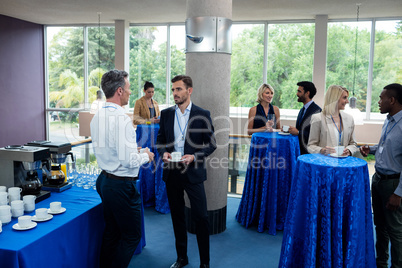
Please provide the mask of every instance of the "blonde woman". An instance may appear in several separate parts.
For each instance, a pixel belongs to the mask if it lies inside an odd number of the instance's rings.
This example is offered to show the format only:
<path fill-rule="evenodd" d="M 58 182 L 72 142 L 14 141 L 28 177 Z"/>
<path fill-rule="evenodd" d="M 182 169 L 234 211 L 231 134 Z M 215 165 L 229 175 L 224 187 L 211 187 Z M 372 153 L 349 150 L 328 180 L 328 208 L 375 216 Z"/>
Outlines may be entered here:
<path fill-rule="evenodd" d="M 307 149 L 311 153 L 331 154 L 336 152 L 334 147 L 339 146 L 345 146 L 342 156 L 351 156 L 357 152 L 356 143 L 354 139 L 354 122 L 353 117 L 343 112 L 347 103 L 349 103 L 348 99 L 349 93 L 347 89 L 338 85 L 331 85 L 325 94 L 324 107 L 321 113 L 312 115 L 310 133 Z"/>
<path fill-rule="evenodd" d="M 263 132 L 265 131 L 272 132 L 274 128 L 276 129 L 280 129 L 280 115 L 279 108 L 271 104 L 274 94 L 274 90 L 271 85 L 267 84 L 262 84 L 258 90 L 258 97 L 257 101 L 259 104 L 251 108 L 249 112 L 248 119 L 248 134 L 250 135 L 256 132 Z"/>
<path fill-rule="evenodd" d="M 144 85 L 144 96 L 139 99 L 135 102 L 133 120 L 134 125 L 145 124 L 148 122 L 152 123 L 159 123 L 159 119 L 160 113 L 158 103 L 152 98 L 154 94 L 154 85 L 150 82 L 146 81 Z"/>

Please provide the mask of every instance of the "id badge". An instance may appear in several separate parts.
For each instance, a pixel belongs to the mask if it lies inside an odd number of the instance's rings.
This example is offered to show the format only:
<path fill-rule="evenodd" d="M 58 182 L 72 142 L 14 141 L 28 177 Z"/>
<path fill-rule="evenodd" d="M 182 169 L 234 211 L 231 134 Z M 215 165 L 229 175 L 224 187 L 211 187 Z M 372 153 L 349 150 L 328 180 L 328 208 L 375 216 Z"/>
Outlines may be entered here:
<path fill-rule="evenodd" d="M 382 153 L 383 151 L 383 146 L 380 146 L 379 149 L 379 153 Z"/>

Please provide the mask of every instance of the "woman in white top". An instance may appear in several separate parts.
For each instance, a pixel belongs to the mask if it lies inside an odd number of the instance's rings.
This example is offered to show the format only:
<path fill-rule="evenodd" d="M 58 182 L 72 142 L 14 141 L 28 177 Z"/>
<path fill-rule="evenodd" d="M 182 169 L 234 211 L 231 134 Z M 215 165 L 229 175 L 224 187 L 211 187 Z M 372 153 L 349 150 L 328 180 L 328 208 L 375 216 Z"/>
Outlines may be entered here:
<path fill-rule="evenodd" d="M 336 152 L 334 147 L 339 146 L 344 146 L 343 156 L 355 154 L 358 150 L 354 138 L 354 122 L 353 117 L 340 110 L 345 110 L 345 105 L 350 102 L 348 100 L 349 92 L 345 88 L 338 85 L 331 85 L 328 89 L 325 95 L 324 107 L 321 113 L 314 114 L 311 119 L 311 126 L 309 139 L 307 148 L 310 154 L 311 153 L 331 154 Z"/>

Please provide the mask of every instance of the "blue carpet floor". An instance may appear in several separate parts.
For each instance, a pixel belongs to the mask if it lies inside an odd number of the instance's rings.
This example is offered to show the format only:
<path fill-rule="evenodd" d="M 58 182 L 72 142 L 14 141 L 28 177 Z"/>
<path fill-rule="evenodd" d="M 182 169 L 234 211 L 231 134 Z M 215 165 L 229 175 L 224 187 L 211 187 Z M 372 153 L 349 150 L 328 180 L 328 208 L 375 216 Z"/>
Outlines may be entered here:
<path fill-rule="evenodd" d="M 278 231 L 276 236 L 269 235 L 267 232 L 259 233 L 255 227 L 247 229 L 240 224 L 234 219 L 240 202 L 240 198 L 228 197 L 227 206 L 227 219 L 226 230 L 222 233 L 210 236 L 210 266 L 214 268 L 218 267 L 223 268 L 227 267 L 234 268 L 240 267 L 255 268 L 265 268 L 278 267 L 282 240 L 282 232 Z M 173 231 L 170 214 L 161 214 L 155 211 L 153 207 L 145 208 L 145 225 L 146 247 L 144 247 L 142 253 L 133 257 L 130 264 L 129 268 L 156 268 L 163 267 L 168 268 L 176 259 L 176 255 Z M 198 268 L 200 263 L 195 235 L 188 233 L 188 250 L 189 264 L 185 268 Z"/>

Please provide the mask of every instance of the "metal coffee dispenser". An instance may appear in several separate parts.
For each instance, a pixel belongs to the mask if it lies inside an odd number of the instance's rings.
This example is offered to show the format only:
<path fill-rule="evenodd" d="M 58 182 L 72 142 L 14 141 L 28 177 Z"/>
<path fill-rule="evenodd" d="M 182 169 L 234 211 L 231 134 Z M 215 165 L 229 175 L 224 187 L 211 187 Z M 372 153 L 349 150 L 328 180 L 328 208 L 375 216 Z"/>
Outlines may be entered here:
<path fill-rule="evenodd" d="M 50 192 L 46 191 L 42 188 L 42 184 L 41 180 L 42 176 L 42 162 L 50 158 L 50 151 L 46 148 L 15 145 L 12 145 L 0 148 L 0 185 L 4 185 L 7 187 L 18 187 L 22 188 L 22 195 L 36 195 L 36 203 L 50 196 Z"/>
<path fill-rule="evenodd" d="M 43 179 L 43 189 L 51 191 L 60 192 L 69 189 L 72 185 L 68 183 L 67 178 L 68 174 L 66 168 L 64 170 L 66 159 L 70 154 L 73 164 L 74 162 L 74 157 L 71 151 L 71 143 L 65 143 L 46 141 L 33 141 L 26 144 L 29 146 L 36 146 L 48 148 L 50 152 L 50 164 L 44 166 L 43 171 L 44 176 Z"/>

